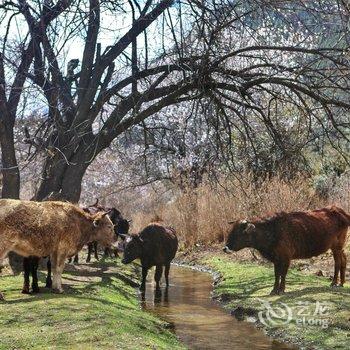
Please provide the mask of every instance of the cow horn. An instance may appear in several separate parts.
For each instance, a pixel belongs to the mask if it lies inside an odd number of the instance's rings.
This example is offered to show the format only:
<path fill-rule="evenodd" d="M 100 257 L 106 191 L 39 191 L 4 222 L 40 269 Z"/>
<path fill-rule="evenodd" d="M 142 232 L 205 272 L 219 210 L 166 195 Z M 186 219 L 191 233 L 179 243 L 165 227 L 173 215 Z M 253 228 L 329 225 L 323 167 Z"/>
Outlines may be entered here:
<path fill-rule="evenodd" d="M 110 209 L 109 211 L 107 211 L 102 214 L 102 218 L 109 214 L 111 211 Z"/>

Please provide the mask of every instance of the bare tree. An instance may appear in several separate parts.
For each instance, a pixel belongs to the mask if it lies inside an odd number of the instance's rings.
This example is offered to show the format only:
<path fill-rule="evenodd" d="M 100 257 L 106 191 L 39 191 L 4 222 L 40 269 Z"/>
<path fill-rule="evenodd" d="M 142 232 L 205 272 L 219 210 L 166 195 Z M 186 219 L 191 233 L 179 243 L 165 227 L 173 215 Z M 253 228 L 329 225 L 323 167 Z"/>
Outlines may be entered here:
<path fill-rule="evenodd" d="M 77 202 L 80 196 L 82 178 L 87 168 L 100 152 L 110 145 L 119 135 L 150 118 L 157 116 L 167 107 L 187 101 L 203 101 L 215 107 L 215 118 L 209 118 L 207 122 L 215 129 L 219 140 L 223 126 L 226 134 L 226 142 L 230 143 L 233 129 L 245 134 L 247 141 L 255 147 L 251 134 L 255 120 L 261 121 L 274 141 L 283 152 L 288 153 L 278 123 L 271 111 L 282 106 L 294 106 L 301 115 L 290 117 L 291 123 L 295 123 L 295 118 L 305 125 L 318 123 L 325 130 L 332 128 L 341 138 L 348 139 L 345 130 L 349 125 L 345 117 L 349 109 L 348 82 L 349 62 L 345 55 L 347 31 L 339 29 L 343 19 L 343 6 L 325 0 L 320 7 L 315 2 L 307 6 L 304 1 L 281 2 L 257 0 L 232 2 L 223 0 L 203 2 L 192 0 L 174 5 L 174 0 L 147 1 L 141 4 L 134 0 L 122 5 L 109 1 L 64 1 L 57 3 L 22 0 L 8 3 L 7 10 L 21 15 L 26 23 L 31 44 L 31 59 L 24 75 L 29 81 L 39 87 L 46 99 L 48 108 L 46 124 L 36 133 L 42 141 L 38 144 L 32 135 L 27 136 L 37 150 L 46 154 L 42 178 L 36 197 L 39 201 L 52 192 L 56 192 L 66 199 Z M 82 49 L 81 63 L 78 70 L 76 58 L 65 63 L 64 52 L 71 43 L 79 37 Z M 330 28 L 322 26 L 322 19 L 329 15 L 331 10 L 335 36 L 329 41 Z M 101 38 L 108 32 L 114 39 L 106 45 Z M 116 28 L 122 18 L 128 29 Z M 13 69 L 19 71 L 20 66 L 13 64 Z"/>
<path fill-rule="evenodd" d="M 33 36 L 26 36 L 18 42 L 8 44 L 10 30 L 14 20 L 20 13 L 24 14 L 28 12 L 28 6 L 23 0 L 17 3 L 10 1 L 6 1 L 0 6 L 0 22 L 5 25 L 4 32 L 4 37 L 2 41 L 2 49 L 0 52 L 0 138 L 1 150 L 2 172 L 3 177 L 2 184 L 2 198 L 19 198 L 20 184 L 20 176 L 16 157 L 14 139 L 14 129 L 18 108 L 29 70 L 35 55 L 35 46 L 39 44 L 37 36 L 42 36 L 48 25 L 60 15 L 69 5 L 69 1 L 61 0 L 49 10 L 45 7 L 38 16 L 37 20 L 32 19 L 31 26 Z M 6 59 L 10 59 L 10 55 L 17 56 L 17 64 L 15 73 L 13 77 L 5 70 L 5 63 Z M 20 54 L 16 55 L 17 50 Z"/>

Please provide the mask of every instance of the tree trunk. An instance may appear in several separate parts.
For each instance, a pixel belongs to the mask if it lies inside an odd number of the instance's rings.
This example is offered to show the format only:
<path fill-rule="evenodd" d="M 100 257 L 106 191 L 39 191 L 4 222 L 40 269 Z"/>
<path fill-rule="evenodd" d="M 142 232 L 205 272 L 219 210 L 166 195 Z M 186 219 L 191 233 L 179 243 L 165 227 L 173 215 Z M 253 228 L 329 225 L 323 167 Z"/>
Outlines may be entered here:
<path fill-rule="evenodd" d="M 11 198 L 18 199 L 20 194 L 20 175 L 16 158 L 14 143 L 14 137 L 13 128 L 5 124 L 2 124 L 0 130 L 1 157 L 2 163 L 2 173 L 3 177 L 2 182 L 2 198 Z"/>
<path fill-rule="evenodd" d="M 81 186 L 82 180 L 89 163 L 83 161 L 83 155 L 81 155 L 77 158 L 81 158 L 79 162 L 77 162 L 66 164 L 64 171 L 56 172 L 46 171 L 49 170 L 44 168 L 43 174 L 47 174 L 48 177 L 44 177 L 41 182 L 35 197 L 36 200 L 41 201 L 49 196 L 57 200 L 65 200 L 73 203 L 77 203 L 79 201 L 81 193 Z M 47 167 L 48 162 L 46 162 Z"/>

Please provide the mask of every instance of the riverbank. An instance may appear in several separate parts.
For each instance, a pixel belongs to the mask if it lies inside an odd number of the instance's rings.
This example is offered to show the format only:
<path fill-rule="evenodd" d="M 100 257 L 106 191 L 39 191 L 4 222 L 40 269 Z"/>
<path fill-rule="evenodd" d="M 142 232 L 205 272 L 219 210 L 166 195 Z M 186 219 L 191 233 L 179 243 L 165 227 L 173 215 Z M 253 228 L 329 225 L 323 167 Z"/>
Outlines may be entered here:
<path fill-rule="evenodd" d="M 101 262 L 94 264 L 68 265 L 63 280 L 65 294 L 58 295 L 44 289 L 38 295 L 24 295 L 20 293 L 22 282 L 22 276 L 1 276 L 0 281 L 0 289 L 5 295 L 6 301 L 0 303 L 0 349 L 54 349 L 58 348 L 85 349 L 185 349 L 184 345 L 180 344 L 175 335 L 167 329 L 168 325 L 162 320 L 147 312 L 141 310 L 135 289 L 136 284 L 134 280 L 135 273 L 132 266 L 128 269 L 119 262 Z M 40 285 L 44 284 L 44 275 L 40 273 Z"/>
<path fill-rule="evenodd" d="M 230 256 L 212 253 L 206 254 L 200 254 L 192 263 L 204 265 L 217 273 L 213 297 L 217 300 L 238 319 L 253 322 L 260 328 L 264 329 L 269 335 L 279 340 L 294 344 L 301 348 L 328 349 L 350 349 L 350 289 L 348 285 L 343 288 L 331 289 L 328 278 L 309 274 L 292 269 L 288 272 L 286 294 L 279 296 L 269 296 L 274 280 L 273 269 L 271 265 L 253 262 L 235 261 Z"/>

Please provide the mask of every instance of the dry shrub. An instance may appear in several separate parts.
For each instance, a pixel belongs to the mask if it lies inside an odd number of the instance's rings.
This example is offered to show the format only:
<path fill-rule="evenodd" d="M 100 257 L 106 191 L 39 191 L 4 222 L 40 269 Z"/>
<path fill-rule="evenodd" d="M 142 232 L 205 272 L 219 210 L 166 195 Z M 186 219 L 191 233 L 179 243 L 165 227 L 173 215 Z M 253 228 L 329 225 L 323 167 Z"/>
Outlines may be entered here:
<path fill-rule="evenodd" d="M 349 213 L 350 213 L 350 170 L 341 175 L 335 182 L 330 193 L 330 202 L 340 206 Z M 347 242 L 347 251 L 350 252 L 350 230 L 349 232 Z"/>
<path fill-rule="evenodd" d="M 350 170 L 341 175 L 335 182 L 330 193 L 330 201 L 335 204 L 340 206 L 345 210 L 350 213 Z"/>
<path fill-rule="evenodd" d="M 143 208 L 132 214 L 133 222 L 132 229 L 137 232 L 148 223 L 152 221 L 156 215 L 160 216 L 166 223 L 176 228 L 184 249 L 190 249 L 198 244 L 207 246 L 215 242 L 221 242 L 225 240 L 229 227 L 228 221 L 267 215 L 282 211 L 305 210 L 325 206 L 324 202 L 316 196 L 315 191 L 311 188 L 309 180 L 302 177 L 287 181 L 278 176 L 261 181 L 259 185 L 255 184 L 251 175 L 244 175 L 244 180 L 235 178 L 227 179 L 214 185 L 204 182 L 198 188 L 185 190 L 173 189 L 171 199 L 167 196 L 166 201 L 156 193 L 142 196 Z"/>

